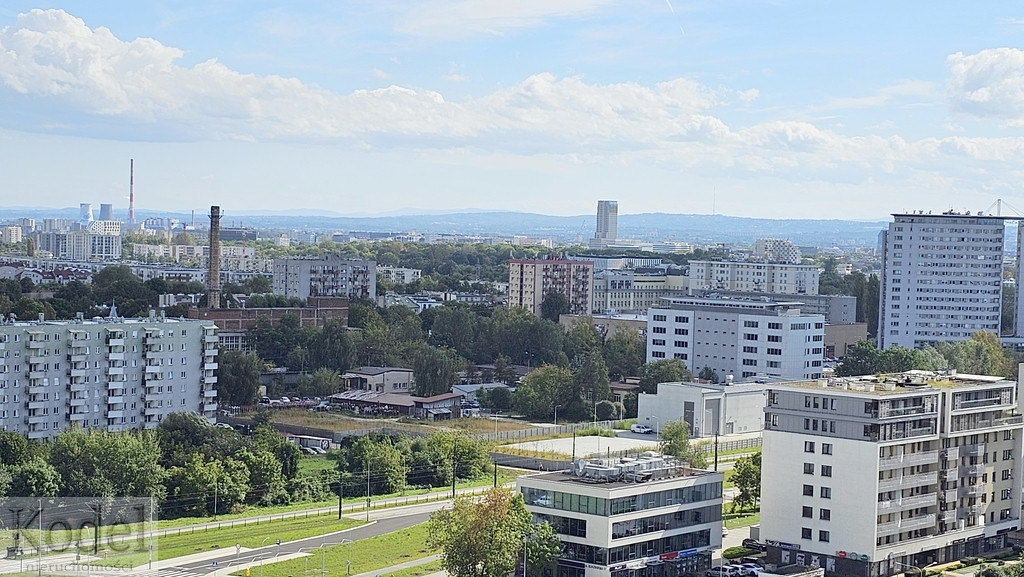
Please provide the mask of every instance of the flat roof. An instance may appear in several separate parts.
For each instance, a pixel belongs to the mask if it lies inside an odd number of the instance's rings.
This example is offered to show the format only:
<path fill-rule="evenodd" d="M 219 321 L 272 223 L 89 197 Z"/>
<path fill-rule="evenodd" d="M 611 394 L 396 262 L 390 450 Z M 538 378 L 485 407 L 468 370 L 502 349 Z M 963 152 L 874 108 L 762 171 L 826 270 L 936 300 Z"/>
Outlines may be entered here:
<path fill-rule="evenodd" d="M 930 371 L 913 370 L 900 373 L 843 377 L 833 377 L 814 380 L 785 382 L 768 385 L 766 389 L 777 388 L 791 388 L 835 392 L 847 392 L 857 394 L 871 394 L 880 396 L 922 393 L 933 393 L 943 389 L 958 388 L 967 388 L 1000 384 L 1017 386 L 1016 382 L 999 376 L 964 374 L 948 371 Z"/>

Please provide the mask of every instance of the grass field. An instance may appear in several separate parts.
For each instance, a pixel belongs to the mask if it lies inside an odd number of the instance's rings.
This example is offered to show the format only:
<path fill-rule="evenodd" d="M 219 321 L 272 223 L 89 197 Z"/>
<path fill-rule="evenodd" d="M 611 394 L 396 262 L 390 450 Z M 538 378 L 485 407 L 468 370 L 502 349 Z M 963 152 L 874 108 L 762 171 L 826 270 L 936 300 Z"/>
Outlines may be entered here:
<path fill-rule="evenodd" d="M 266 563 L 262 569 L 264 577 L 274 577 L 305 576 L 308 569 L 310 577 L 320 576 L 321 564 L 325 567 L 327 575 L 336 577 L 348 574 L 354 575 L 375 570 L 431 555 L 438 552 L 427 547 L 426 523 L 407 529 L 373 538 L 365 539 L 342 545 L 329 546 L 323 551 L 312 551 L 308 558 L 290 560 L 277 563 Z M 244 571 L 238 571 L 231 575 L 244 575 Z M 349 560 L 352 564 L 347 567 Z"/>
<path fill-rule="evenodd" d="M 388 577 L 418 577 L 442 571 L 442 561 L 439 559 L 424 564 L 388 573 L 384 574 Z"/>

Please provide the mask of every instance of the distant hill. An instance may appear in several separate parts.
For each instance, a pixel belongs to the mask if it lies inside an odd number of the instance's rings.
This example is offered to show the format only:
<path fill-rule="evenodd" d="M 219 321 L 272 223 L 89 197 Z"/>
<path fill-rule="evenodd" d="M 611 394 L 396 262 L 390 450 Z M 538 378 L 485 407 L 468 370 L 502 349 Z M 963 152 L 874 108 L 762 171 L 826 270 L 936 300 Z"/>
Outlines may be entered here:
<path fill-rule="evenodd" d="M 320 232 L 350 232 L 354 231 L 444 233 L 552 238 L 560 242 L 586 242 L 594 233 L 596 219 L 595 215 L 555 216 L 518 212 L 465 212 L 441 214 L 414 214 L 379 216 L 294 215 L 291 211 L 262 214 L 234 213 L 226 206 L 223 227 L 242 226 L 274 230 L 304 230 Z M 645 213 L 620 215 L 618 219 L 619 237 L 652 241 L 747 243 L 766 237 L 786 238 L 801 246 L 875 246 L 879 231 L 888 225 L 883 221 L 872 222 L 841 220 L 758 219 L 715 215 Z M 0 208 L 0 221 L 21 217 L 44 218 L 78 218 L 78 209 Z M 151 217 L 177 218 L 189 224 L 193 217 L 191 212 L 163 212 L 137 210 L 139 219 Z M 194 222 L 201 227 L 207 226 L 206 213 L 196 213 Z M 126 218 L 125 210 L 115 210 L 115 218 Z"/>

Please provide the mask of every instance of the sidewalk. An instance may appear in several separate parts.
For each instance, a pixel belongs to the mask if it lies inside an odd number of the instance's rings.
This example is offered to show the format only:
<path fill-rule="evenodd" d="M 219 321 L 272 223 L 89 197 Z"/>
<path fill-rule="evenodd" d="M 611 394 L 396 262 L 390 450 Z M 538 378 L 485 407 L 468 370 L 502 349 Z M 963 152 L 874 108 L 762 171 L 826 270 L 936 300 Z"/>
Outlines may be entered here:
<path fill-rule="evenodd" d="M 352 577 L 378 577 L 404 569 L 426 564 L 441 558 L 440 554 L 436 554 L 426 557 L 409 561 L 395 565 L 381 568 L 376 570 L 353 575 Z M 424 577 L 431 577 L 435 575 L 440 576 L 447 576 L 446 572 L 442 571 L 437 573 L 430 574 Z"/>

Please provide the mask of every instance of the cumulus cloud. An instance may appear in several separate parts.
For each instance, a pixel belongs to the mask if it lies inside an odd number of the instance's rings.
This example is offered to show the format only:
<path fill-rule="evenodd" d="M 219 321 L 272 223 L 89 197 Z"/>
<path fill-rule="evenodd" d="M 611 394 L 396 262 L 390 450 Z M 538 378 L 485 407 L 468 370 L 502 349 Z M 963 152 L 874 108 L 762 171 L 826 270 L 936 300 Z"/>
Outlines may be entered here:
<path fill-rule="evenodd" d="M 997 48 L 983 50 L 975 54 L 967 55 L 960 52 L 951 55 L 946 59 L 949 70 L 948 89 L 951 104 L 954 110 L 978 117 L 999 119 L 1016 126 L 1024 125 L 1024 51 L 1014 48 Z"/>
<path fill-rule="evenodd" d="M 111 135 L 144 122 L 163 140 L 213 140 L 346 142 L 365 147 L 447 150 L 471 148 L 496 154 L 531 155 L 550 154 L 582 162 L 643 161 L 713 176 L 754 177 L 767 174 L 795 181 L 834 180 L 865 183 L 883 173 L 916 178 L 915 171 L 952 171 L 975 163 L 1024 162 L 1024 139 L 948 137 L 906 141 L 898 137 L 847 136 L 809 122 L 782 120 L 733 127 L 716 114 L 731 106 L 744 106 L 759 96 L 757 89 L 740 91 L 709 87 L 684 77 L 650 85 L 629 82 L 598 84 L 579 76 L 560 77 L 543 72 L 486 95 L 455 102 L 434 91 L 397 86 L 340 94 L 291 78 L 238 73 L 213 59 L 188 68 L 179 64 L 183 51 L 150 39 L 120 40 L 105 28 L 90 29 L 83 21 L 59 10 L 36 10 L 18 17 L 17 24 L 0 29 L 0 94 L 9 104 L 26 109 L 44 102 L 47 110 L 63 110 L 59 124 L 49 117 L 52 128 L 34 129 L 73 133 L 75 124 L 106 127 Z M 982 54 L 951 57 L 952 85 L 971 88 L 959 91 L 976 110 L 996 110 L 1011 120 L 1021 118 L 1024 104 L 1019 85 L 1022 69 Z M 880 92 L 880 100 L 925 92 L 929 86 L 907 82 Z M 0 119 L 10 128 L 20 115 L 9 109 Z M 1020 51 L 1006 49 L 1008 57 L 1022 57 Z"/>

